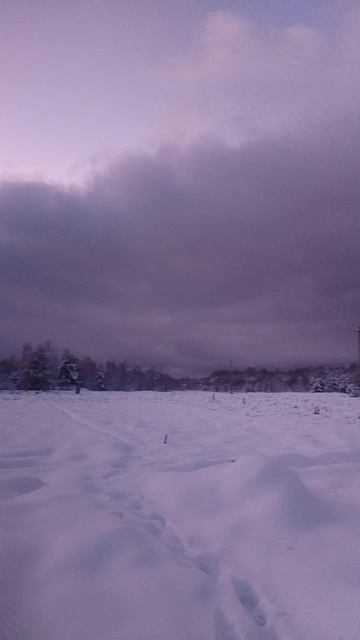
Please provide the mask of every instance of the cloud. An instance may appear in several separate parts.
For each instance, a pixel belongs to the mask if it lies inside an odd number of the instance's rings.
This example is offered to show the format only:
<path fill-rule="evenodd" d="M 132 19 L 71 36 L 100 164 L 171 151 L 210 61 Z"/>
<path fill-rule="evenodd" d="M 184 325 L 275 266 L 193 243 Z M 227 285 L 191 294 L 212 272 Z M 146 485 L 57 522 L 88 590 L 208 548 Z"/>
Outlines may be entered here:
<path fill-rule="evenodd" d="M 358 317 L 359 230 L 358 223 L 360 192 L 357 175 L 360 158 L 359 134 L 355 124 L 342 122 L 334 134 L 326 128 L 306 138 L 288 137 L 259 141 L 234 149 L 218 142 L 201 143 L 186 149 L 167 148 L 152 156 L 141 155 L 125 157 L 92 178 L 85 189 L 71 190 L 39 183 L 4 183 L 0 193 L 1 231 L 2 312 L 9 323 L 2 347 L 29 339 L 47 338 L 104 356 L 114 355 L 167 367 L 198 369 L 232 359 L 240 364 L 288 362 L 350 357 L 351 329 Z"/>
<path fill-rule="evenodd" d="M 172 116 L 164 119 L 157 139 L 173 140 L 155 152 L 123 155 L 92 172 L 84 186 L 71 188 L 34 181 L 2 182 L 0 190 L 0 267 L 2 275 L 0 303 L 1 319 L 0 348 L 4 353 L 26 341 L 48 340 L 102 358 L 116 357 L 158 366 L 174 372 L 197 372 L 225 365 L 231 359 L 236 365 L 268 365 L 352 359 L 356 343 L 351 331 L 360 318 L 358 283 L 360 269 L 359 238 L 360 95 L 355 74 L 359 51 L 354 34 L 355 20 L 342 27 L 332 40 L 307 27 L 262 28 L 225 12 L 209 15 L 196 47 L 170 64 L 175 94 L 164 110 Z"/>
<path fill-rule="evenodd" d="M 201 135 L 216 135 L 232 145 L 264 136 L 300 130 L 348 112 L 354 100 L 358 105 L 360 94 L 357 78 L 360 59 L 359 30 L 360 11 L 348 9 L 346 16 L 339 24 L 336 34 L 323 33 L 309 25 L 295 24 L 282 27 L 259 25 L 229 11 L 217 11 L 209 13 L 200 30 L 186 53 L 172 58 L 153 75 L 163 90 L 156 135 L 186 143 Z"/>

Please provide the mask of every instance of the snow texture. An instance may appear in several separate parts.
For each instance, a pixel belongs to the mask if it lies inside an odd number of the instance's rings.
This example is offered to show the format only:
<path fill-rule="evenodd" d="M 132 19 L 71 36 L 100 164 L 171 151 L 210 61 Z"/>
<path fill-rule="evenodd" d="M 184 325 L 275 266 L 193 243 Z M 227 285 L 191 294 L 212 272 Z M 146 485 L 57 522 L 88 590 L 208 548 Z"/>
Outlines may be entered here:
<path fill-rule="evenodd" d="M 195 392 L 96 393 L 83 391 L 79 396 L 66 392 L 0 394 L 0 640 L 358 640 L 360 625 L 360 410 L 359 399 L 337 394 L 219 394 Z"/>

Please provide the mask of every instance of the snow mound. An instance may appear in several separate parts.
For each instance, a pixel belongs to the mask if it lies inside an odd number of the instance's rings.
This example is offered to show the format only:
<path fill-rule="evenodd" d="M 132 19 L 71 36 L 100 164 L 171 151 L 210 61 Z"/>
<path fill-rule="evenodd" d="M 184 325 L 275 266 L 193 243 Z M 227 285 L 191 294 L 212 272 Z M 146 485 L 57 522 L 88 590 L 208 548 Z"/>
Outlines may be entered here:
<path fill-rule="evenodd" d="M 309 490 L 296 472 L 281 462 L 275 461 L 264 465 L 258 472 L 255 478 L 248 483 L 248 501 L 255 501 L 262 510 L 263 515 L 274 521 L 279 520 L 295 530 L 304 530 L 322 526 L 328 526 L 336 521 L 335 508 Z"/>

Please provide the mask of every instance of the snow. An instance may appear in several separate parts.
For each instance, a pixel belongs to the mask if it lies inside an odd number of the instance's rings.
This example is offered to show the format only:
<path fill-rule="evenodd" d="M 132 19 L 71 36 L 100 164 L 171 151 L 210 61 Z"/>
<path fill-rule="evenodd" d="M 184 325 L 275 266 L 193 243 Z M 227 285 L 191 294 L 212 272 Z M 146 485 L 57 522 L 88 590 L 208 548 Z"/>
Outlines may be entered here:
<path fill-rule="evenodd" d="M 339 394 L 215 394 L 203 392 L 83 392 L 79 395 L 66 392 L 0 394 L 0 639 L 10 640 L 358 640 L 360 624 L 360 400 Z"/>

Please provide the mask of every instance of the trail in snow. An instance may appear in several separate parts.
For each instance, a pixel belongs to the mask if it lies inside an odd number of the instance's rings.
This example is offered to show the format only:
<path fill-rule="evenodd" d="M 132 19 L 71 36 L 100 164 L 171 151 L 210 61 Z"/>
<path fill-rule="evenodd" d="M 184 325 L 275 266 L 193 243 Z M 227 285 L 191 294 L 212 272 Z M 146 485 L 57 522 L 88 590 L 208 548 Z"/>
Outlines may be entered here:
<path fill-rule="evenodd" d="M 65 393 L 31 394 L 0 394 L 1 430 L 0 473 L 0 636 L 2 640 L 115 640 L 169 640 L 322 640 L 358 640 L 360 583 L 358 566 L 360 523 L 360 407 L 358 399 L 337 395 L 283 394 L 213 395 L 209 393 L 84 393 L 79 396 Z"/>

